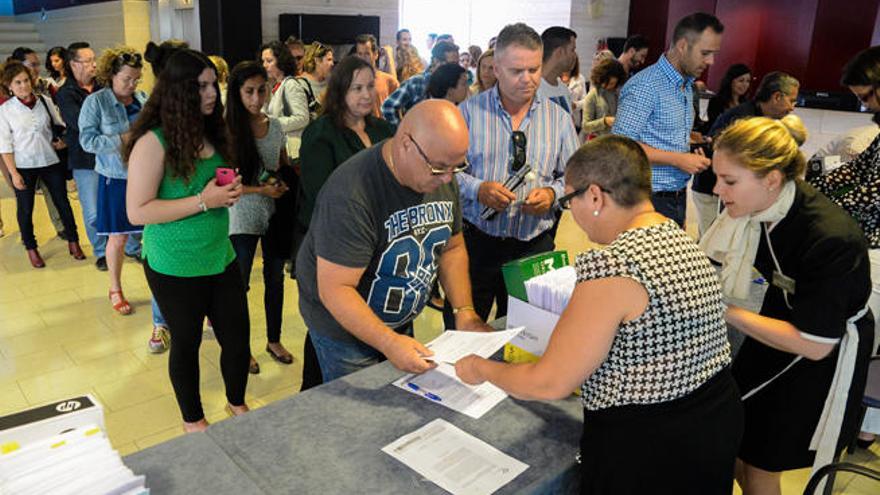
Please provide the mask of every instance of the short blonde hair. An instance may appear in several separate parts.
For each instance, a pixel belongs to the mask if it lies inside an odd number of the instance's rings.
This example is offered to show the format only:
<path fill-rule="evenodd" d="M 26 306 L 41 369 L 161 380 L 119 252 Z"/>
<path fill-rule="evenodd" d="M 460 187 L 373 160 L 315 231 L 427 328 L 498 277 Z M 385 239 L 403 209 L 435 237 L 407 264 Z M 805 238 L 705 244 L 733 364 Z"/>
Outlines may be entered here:
<path fill-rule="evenodd" d="M 229 68 L 227 62 L 221 57 L 217 55 L 209 55 L 208 57 L 215 66 L 217 73 L 217 79 L 219 84 L 226 84 L 228 80 L 229 74 Z"/>
<path fill-rule="evenodd" d="M 802 175 L 806 165 L 806 161 L 794 136 L 798 132 L 789 127 L 792 121 L 783 121 L 762 117 L 756 117 L 745 119 L 740 119 L 723 131 L 715 141 L 714 149 L 723 151 L 731 155 L 759 177 L 763 177 L 775 170 L 779 170 L 788 181 Z M 805 138 L 805 131 L 800 135 Z"/>
<path fill-rule="evenodd" d="M 121 70 L 123 66 L 129 66 L 136 69 L 143 69 L 143 57 L 137 50 L 131 47 L 123 45 L 114 47 L 105 49 L 101 54 L 96 63 L 97 68 L 96 78 L 102 86 L 109 86 L 113 76 Z"/>

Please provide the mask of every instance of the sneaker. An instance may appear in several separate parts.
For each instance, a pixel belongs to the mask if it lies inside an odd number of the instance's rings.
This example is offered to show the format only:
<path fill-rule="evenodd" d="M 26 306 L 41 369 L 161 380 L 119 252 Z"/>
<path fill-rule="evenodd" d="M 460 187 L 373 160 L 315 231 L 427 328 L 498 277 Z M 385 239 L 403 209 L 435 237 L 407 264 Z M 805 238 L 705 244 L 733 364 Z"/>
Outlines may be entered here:
<path fill-rule="evenodd" d="M 156 354 L 166 352 L 170 344 L 170 335 L 168 329 L 163 326 L 155 326 L 148 344 L 150 352 Z"/>
<path fill-rule="evenodd" d="M 106 257 L 102 256 L 97 259 L 95 263 L 95 267 L 100 271 L 107 271 L 108 269 L 106 258 Z"/>

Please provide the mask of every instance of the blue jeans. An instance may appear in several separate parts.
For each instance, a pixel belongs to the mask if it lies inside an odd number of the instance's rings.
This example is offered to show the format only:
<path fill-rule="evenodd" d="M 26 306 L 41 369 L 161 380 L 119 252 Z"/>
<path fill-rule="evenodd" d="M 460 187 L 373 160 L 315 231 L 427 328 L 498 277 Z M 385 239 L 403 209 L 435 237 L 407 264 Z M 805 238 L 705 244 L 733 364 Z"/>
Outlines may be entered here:
<path fill-rule="evenodd" d="M 155 297 L 151 297 L 152 315 L 153 326 L 162 326 L 167 328 L 167 323 L 164 318 L 156 301 Z"/>
<path fill-rule="evenodd" d="M 83 221 L 88 239 L 93 249 L 93 254 L 97 259 L 105 256 L 107 236 L 97 236 L 97 201 L 99 178 L 99 174 L 92 169 L 73 169 L 73 176 L 77 186 L 78 195 L 82 211 Z M 125 252 L 130 255 L 139 254 L 141 250 L 139 237 L 129 236 L 125 248 Z"/>
<path fill-rule="evenodd" d="M 323 378 L 324 383 L 328 382 L 368 367 L 386 360 L 385 356 L 377 350 L 362 342 L 343 342 L 314 331 L 308 330 L 317 355 Z M 413 335 L 413 328 L 410 322 L 403 333 L 409 336 Z"/>
<path fill-rule="evenodd" d="M 265 237 L 249 234 L 235 234 L 230 236 L 245 286 L 245 290 L 249 291 L 249 281 L 258 240 L 262 243 L 263 249 L 264 306 L 267 328 L 267 342 L 272 343 L 280 343 L 284 292 L 284 269 L 285 259 L 272 256 L 266 248 Z"/>
<path fill-rule="evenodd" d="M 651 200 L 656 211 L 661 214 L 675 221 L 680 227 L 684 228 L 686 211 L 686 189 L 683 189 L 678 192 L 670 191 L 656 191 L 651 193 Z"/>

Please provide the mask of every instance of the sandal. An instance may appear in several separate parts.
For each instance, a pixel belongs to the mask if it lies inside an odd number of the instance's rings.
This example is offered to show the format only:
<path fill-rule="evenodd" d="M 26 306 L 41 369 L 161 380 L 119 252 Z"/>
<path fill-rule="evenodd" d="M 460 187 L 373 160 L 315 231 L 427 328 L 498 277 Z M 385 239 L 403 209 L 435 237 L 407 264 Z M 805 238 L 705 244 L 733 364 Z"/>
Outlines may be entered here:
<path fill-rule="evenodd" d="M 128 301 L 124 297 L 122 290 L 115 291 L 111 290 L 109 293 L 109 298 L 111 302 L 113 309 L 117 312 L 122 315 L 130 315 L 132 312 L 132 308 Z M 114 295 L 118 296 L 119 301 L 113 304 L 113 299 Z"/>

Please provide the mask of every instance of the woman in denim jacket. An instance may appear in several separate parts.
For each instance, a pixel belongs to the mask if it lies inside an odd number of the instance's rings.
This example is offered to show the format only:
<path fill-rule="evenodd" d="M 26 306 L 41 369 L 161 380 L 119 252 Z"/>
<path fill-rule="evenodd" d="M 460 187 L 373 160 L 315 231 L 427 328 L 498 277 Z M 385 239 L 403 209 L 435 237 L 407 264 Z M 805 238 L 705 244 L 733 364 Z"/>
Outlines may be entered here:
<path fill-rule="evenodd" d="M 147 99 L 146 94 L 137 90 L 143 67 L 142 56 L 132 48 L 121 46 L 105 50 L 97 62 L 97 78 L 105 87 L 86 98 L 79 117 L 80 143 L 83 149 L 96 155 L 95 171 L 99 174 L 97 233 L 108 237 L 106 255 L 110 278 L 109 297 L 114 310 L 123 315 L 132 313 L 132 307 L 124 297 L 121 286 L 121 274 L 124 250 L 129 235 L 140 235 L 143 227 L 130 224 L 126 211 L 125 200 L 127 181 L 127 171 L 121 155 L 121 149 L 129 138 L 129 127 L 135 121 Z M 163 352 L 167 347 L 167 329 L 154 303 L 154 327 L 149 346 L 152 352 Z"/>

